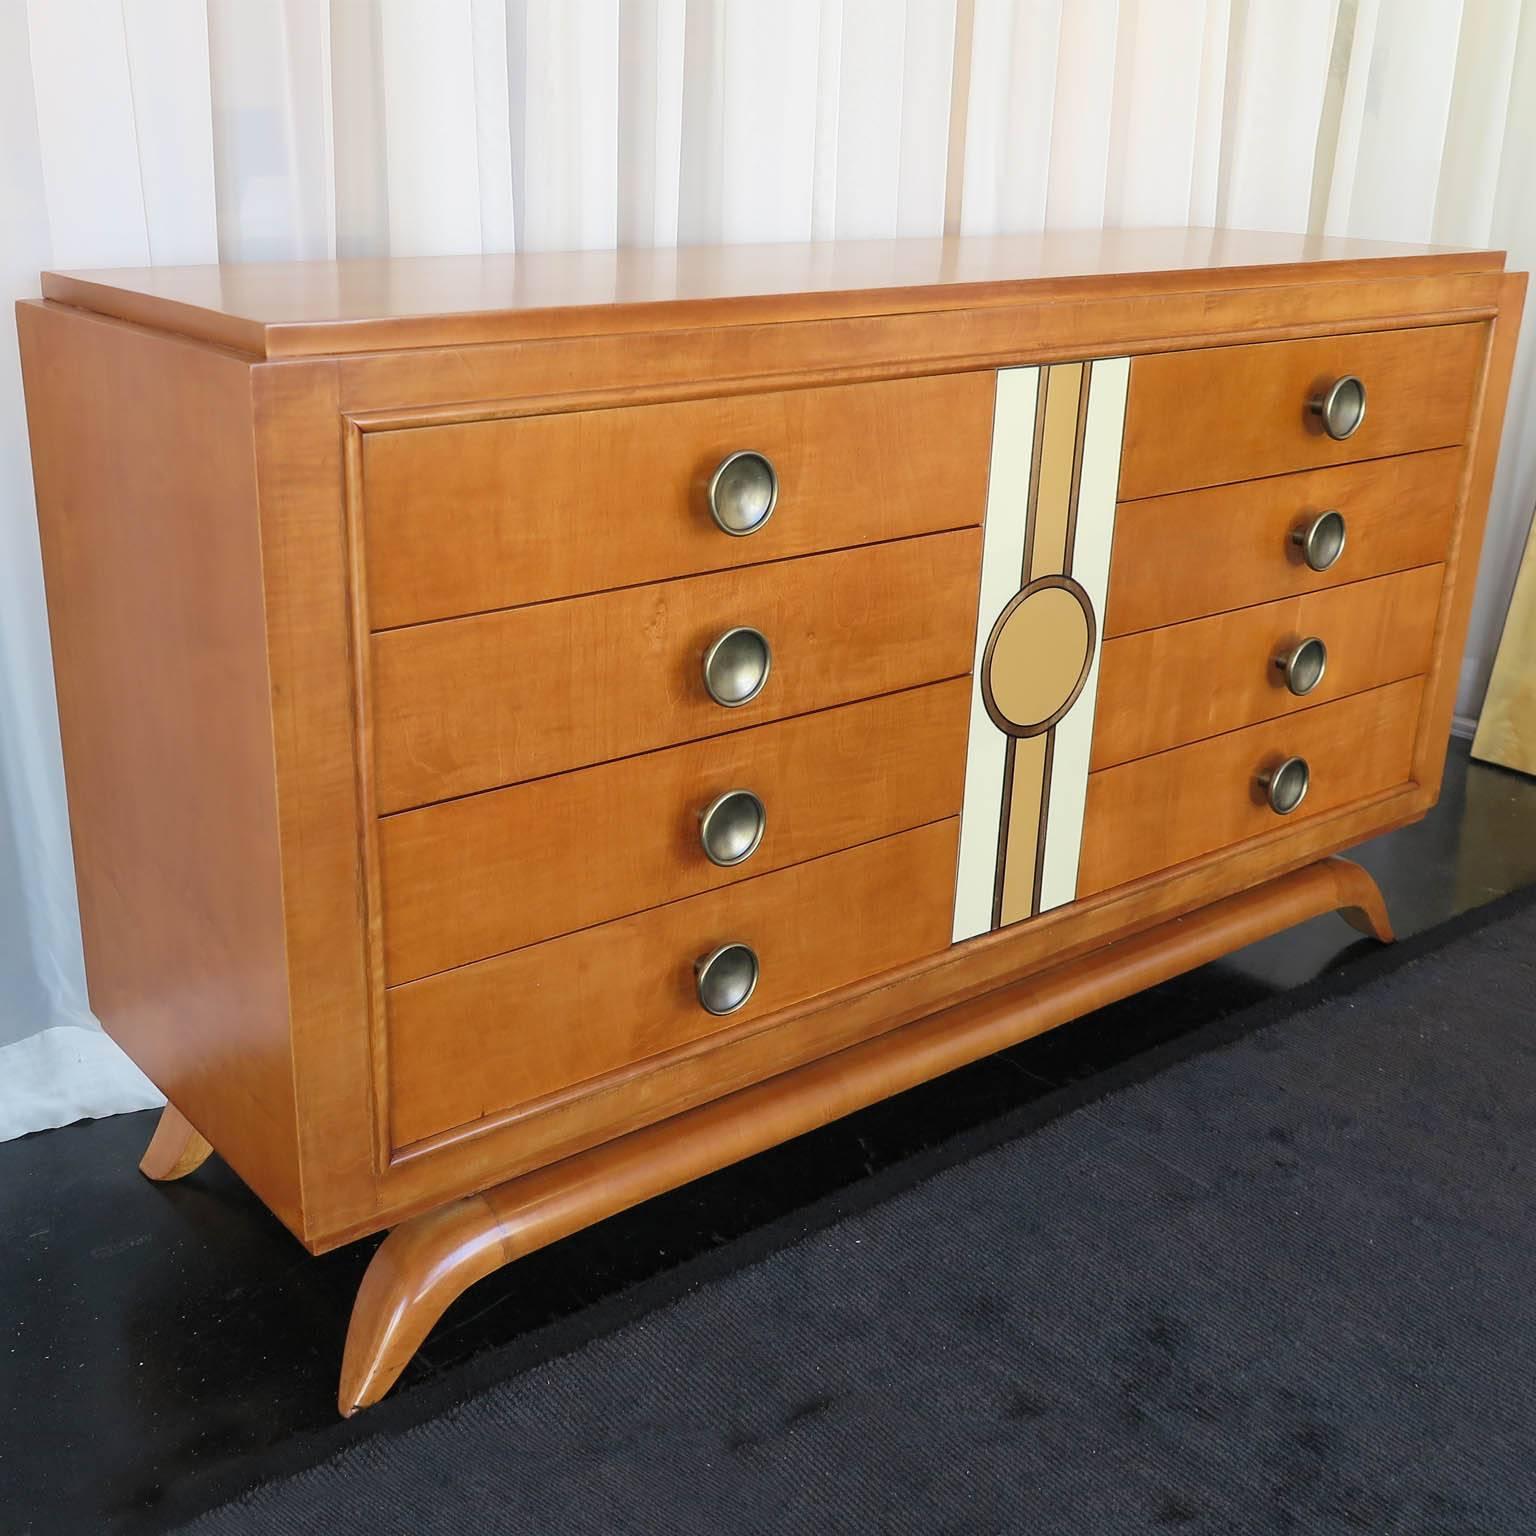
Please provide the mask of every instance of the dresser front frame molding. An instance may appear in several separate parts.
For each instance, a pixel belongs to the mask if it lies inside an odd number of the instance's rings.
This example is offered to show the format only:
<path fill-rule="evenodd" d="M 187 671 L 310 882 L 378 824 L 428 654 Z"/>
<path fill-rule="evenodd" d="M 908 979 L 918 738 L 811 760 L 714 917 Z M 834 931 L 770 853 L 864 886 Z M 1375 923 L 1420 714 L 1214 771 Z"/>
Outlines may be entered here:
<path fill-rule="evenodd" d="M 1083 292 L 966 310 L 595 335 L 254 364 L 251 368 L 274 725 L 302 1199 L 297 1235 L 316 1253 L 644 1127 L 1138 933 L 1421 816 L 1437 796 L 1456 683 L 1455 657 L 1465 633 L 1525 279 L 1490 270 L 1396 277 L 1364 262 L 1321 265 L 1306 282 L 1242 281 L 1240 273 L 1134 295 L 1130 278 L 1103 282 L 1104 298 Z M 1492 321 L 1446 579 L 1411 785 L 956 946 L 870 982 L 735 1027 L 605 1078 L 396 1151 L 387 1133 L 376 837 L 369 798 L 365 591 L 356 562 L 361 435 L 368 431 L 865 380 L 1480 320 Z"/>

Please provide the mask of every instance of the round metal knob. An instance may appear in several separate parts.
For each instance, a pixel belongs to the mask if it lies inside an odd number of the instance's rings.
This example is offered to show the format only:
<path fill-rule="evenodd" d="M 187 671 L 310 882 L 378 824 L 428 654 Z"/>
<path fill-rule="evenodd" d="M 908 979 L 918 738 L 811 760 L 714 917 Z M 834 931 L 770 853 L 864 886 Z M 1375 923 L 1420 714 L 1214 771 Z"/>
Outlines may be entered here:
<path fill-rule="evenodd" d="M 1295 811 L 1306 797 L 1310 781 L 1310 770 L 1305 760 L 1299 757 L 1289 757 L 1267 773 L 1262 775 L 1259 781 L 1269 807 L 1278 814 L 1286 815 Z"/>
<path fill-rule="evenodd" d="M 1336 380 L 1328 389 L 1313 396 L 1308 403 L 1308 412 L 1319 418 L 1323 429 L 1329 437 L 1338 440 L 1347 439 L 1357 431 L 1365 419 L 1367 398 L 1364 384 L 1357 376 L 1347 375 Z"/>
<path fill-rule="evenodd" d="M 1304 561 L 1312 570 L 1320 572 L 1328 570 L 1340 558 L 1345 546 L 1347 530 L 1344 518 L 1337 510 L 1328 510 L 1321 513 L 1305 526 L 1294 529 L 1290 535 L 1292 543 L 1300 549 Z"/>
<path fill-rule="evenodd" d="M 695 962 L 696 989 L 699 1002 L 708 1013 L 718 1016 L 728 1015 L 742 1008 L 751 998 L 759 979 L 759 964 L 757 955 L 749 946 L 739 943 L 731 943 L 718 947 Z"/>
<path fill-rule="evenodd" d="M 700 840 L 706 857 L 717 866 L 728 867 L 741 864 L 755 852 L 761 841 L 766 827 L 766 812 L 762 800 L 750 790 L 736 789 L 720 795 L 703 811 L 700 820 Z"/>
<path fill-rule="evenodd" d="M 716 702 L 726 707 L 738 707 L 751 701 L 760 693 L 768 678 L 771 667 L 771 649 L 765 636 L 753 627 L 737 627 L 726 631 L 709 646 L 703 658 L 703 676 L 706 689 Z"/>
<path fill-rule="evenodd" d="M 1275 658 L 1275 666 L 1280 670 L 1286 687 L 1293 695 L 1304 696 L 1311 693 L 1323 679 L 1327 664 L 1327 647 L 1321 638 L 1313 636 L 1302 640 Z"/>
<path fill-rule="evenodd" d="M 752 451 L 740 451 L 728 455 L 716 468 L 709 483 L 708 499 L 711 515 L 721 530 L 732 536 L 744 536 L 754 533 L 766 523 L 775 509 L 779 490 L 778 476 L 772 463 L 764 454 Z"/>

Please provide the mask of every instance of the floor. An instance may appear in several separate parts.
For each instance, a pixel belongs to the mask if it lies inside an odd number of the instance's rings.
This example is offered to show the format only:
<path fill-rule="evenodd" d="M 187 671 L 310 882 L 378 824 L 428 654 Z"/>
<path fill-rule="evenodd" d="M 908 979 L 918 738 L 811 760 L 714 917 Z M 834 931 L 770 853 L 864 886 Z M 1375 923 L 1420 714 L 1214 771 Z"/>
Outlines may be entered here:
<path fill-rule="evenodd" d="M 0 1144 L 0 1286 L 9 1320 L 0 1376 L 0 1536 L 153 1531 L 280 1457 L 320 1453 L 462 1385 L 493 1349 L 498 1371 L 552 1353 L 659 1295 L 681 1274 L 691 1284 L 771 1228 L 780 1233 L 863 1179 L 1213 1020 L 1334 968 L 1372 946 L 1330 915 L 609 1221 L 482 1282 L 448 1314 L 391 1401 L 343 1427 L 334 1416 L 335 1373 L 352 1298 L 373 1244 L 310 1259 L 216 1159 L 180 1185 L 152 1186 L 134 1172 L 155 1116 L 122 1116 Z M 1399 933 L 1412 933 L 1536 880 L 1536 782 L 1471 762 L 1461 744 L 1453 747 L 1441 803 L 1425 822 L 1366 845 L 1357 855 L 1383 885 Z"/>

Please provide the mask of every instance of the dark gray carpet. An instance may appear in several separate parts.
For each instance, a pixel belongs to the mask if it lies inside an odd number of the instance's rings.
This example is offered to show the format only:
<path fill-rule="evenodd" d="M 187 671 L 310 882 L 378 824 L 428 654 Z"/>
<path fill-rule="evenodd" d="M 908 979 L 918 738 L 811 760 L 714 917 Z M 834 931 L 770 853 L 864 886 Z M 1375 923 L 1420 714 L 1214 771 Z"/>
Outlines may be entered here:
<path fill-rule="evenodd" d="M 194 1522 L 194 1533 L 381 1532 L 937 1532 L 1407 1532 L 1536 1533 L 1536 907 L 1529 903 L 1416 957 L 1365 962 L 1366 980 L 957 1165 L 422 1424 L 355 1443 L 336 1458 Z"/>

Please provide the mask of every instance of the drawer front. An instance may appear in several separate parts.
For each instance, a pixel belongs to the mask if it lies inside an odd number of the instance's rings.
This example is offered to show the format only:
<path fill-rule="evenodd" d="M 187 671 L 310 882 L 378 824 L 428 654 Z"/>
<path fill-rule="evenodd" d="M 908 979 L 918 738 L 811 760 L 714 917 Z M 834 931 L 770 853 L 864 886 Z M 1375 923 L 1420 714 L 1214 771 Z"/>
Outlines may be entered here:
<path fill-rule="evenodd" d="M 1081 898 L 1408 783 L 1423 682 L 1414 678 L 1239 731 L 1089 774 L 1078 890 Z M 1311 785 L 1300 807 L 1283 817 L 1268 807 L 1260 779 L 1292 755 L 1307 760 Z"/>
<path fill-rule="evenodd" d="M 1103 647 L 1091 768 L 1103 768 L 1424 673 L 1428 670 L 1445 568 L 1435 565 L 1216 616 L 1109 640 Z M 1278 662 L 1312 639 L 1321 641 L 1327 653 L 1321 679 L 1314 682 L 1305 669 L 1318 655 L 1311 647 L 1297 658 L 1290 687 Z"/>
<path fill-rule="evenodd" d="M 389 990 L 387 999 L 392 1142 L 398 1147 L 573 1085 L 943 949 L 949 940 L 957 823 L 952 819 Z M 751 945 L 761 970 L 752 998 L 737 1012 L 721 1018 L 705 1011 L 696 997 L 695 960 L 730 942 Z"/>
<path fill-rule="evenodd" d="M 1486 324 L 1477 323 L 1143 356 L 1132 362 L 1119 495 L 1126 500 L 1297 470 L 1460 444 L 1468 431 L 1487 334 Z M 1348 374 L 1360 378 L 1367 392 L 1365 417 L 1353 434 L 1338 441 L 1326 433 L 1308 403 Z"/>
<path fill-rule="evenodd" d="M 371 627 L 380 629 L 981 523 L 991 418 L 991 374 L 915 379 L 372 433 L 363 444 L 367 582 Z M 721 461 L 737 451 L 764 455 L 777 473 L 777 502 L 767 520 L 744 537 L 722 531 L 710 513 L 710 481 Z"/>
<path fill-rule="evenodd" d="M 1106 637 L 1116 636 L 1445 560 L 1465 456 L 1453 448 L 1118 504 L 1105 626 Z M 1322 513 L 1335 509 L 1344 520 L 1345 540 L 1336 560 L 1323 571 L 1310 568 L 1292 534 L 1304 534 Z"/>
<path fill-rule="evenodd" d="M 386 981 L 392 985 L 874 840 L 959 813 L 970 682 L 963 678 L 429 807 L 382 819 L 380 833 Z M 725 794 L 747 790 L 763 811 L 758 843 L 740 862 L 722 866 L 705 856 L 703 814 Z M 707 827 L 717 855 L 733 856 L 750 843 L 757 806 L 742 796 L 718 807 Z"/>
<path fill-rule="evenodd" d="M 966 530 L 377 634 L 372 639 L 372 691 L 377 801 L 381 812 L 396 811 L 968 673 L 977 596 L 980 531 Z M 766 636 L 773 657 L 765 685 L 752 701 L 731 708 L 717 703 L 704 688 L 704 657 L 718 637 L 743 625 Z"/>

